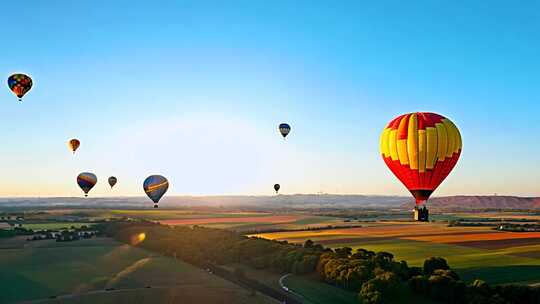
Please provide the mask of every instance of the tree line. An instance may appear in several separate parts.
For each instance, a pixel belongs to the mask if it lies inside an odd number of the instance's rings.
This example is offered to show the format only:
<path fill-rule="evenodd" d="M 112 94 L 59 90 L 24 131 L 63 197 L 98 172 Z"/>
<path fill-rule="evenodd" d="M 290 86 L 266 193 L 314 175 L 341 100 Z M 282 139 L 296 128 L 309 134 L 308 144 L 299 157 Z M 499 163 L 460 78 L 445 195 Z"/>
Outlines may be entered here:
<path fill-rule="evenodd" d="M 385 303 L 385 299 L 405 288 L 441 303 L 509 304 L 540 303 L 540 288 L 521 285 L 492 286 L 480 280 L 469 283 L 462 281 L 457 273 L 451 270 L 445 259 L 438 257 L 431 257 L 425 261 L 423 267 L 409 267 L 406 261 L 396 261 L 390 252 L 375 252 L 363 249 L 353 250 L 347 247 L 331 249 L 307 240 L 303 245 L 244 236 L 233 231 L 195 226 L 167 226 L 145 221 L 129 222 L 117 221 L 100 224 L 96 227 L 101 233 L 121 241 L 167 255 L 176 257 L 197 266 L 204 267 L 209 264 L 221 265 L 239 263 L 257 269 L 264 269 L 282 273 L 307 274 L 316 272 L 322 281 L 355 292 L 359 293 L 359 303 L 370 304 Z M 145 233 L 144 242 L 136 236 Z"/>

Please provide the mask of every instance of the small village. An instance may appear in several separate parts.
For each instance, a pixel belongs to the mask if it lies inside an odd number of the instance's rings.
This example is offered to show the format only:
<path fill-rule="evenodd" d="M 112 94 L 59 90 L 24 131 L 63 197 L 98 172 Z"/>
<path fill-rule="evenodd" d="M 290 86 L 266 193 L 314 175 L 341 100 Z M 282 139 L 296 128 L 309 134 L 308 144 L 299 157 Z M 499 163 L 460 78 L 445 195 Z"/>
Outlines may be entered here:
<path fill-rule="evenodd" d="M 54 240 L 58 242 L 66 242 L 75 241 L 83 239 L 88 239 L 96 236 L 97 232 L 91 225 L 84 225 L 77 227 L 73 225 L 69 227 L 63 227 L 55 229 L 41 229 L 37 230 L 29 229 L 24 227 L 25 219 L 22 215 L 15 215 L 5 214 L 0 216 L 0 220 L 1 236 L 5 234 L 7 236 L 15 236 L 20 235 L 27 236 L 27 241 Z"/>

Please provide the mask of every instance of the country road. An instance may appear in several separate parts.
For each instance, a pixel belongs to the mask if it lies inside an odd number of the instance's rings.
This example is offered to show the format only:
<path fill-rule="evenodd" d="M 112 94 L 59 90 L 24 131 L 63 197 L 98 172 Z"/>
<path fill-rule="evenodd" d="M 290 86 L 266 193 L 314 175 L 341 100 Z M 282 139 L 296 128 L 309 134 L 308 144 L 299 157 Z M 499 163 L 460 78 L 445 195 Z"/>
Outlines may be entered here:
<path fill-rule="evenodd" d="M 284 275 L 279 278 L 279 284 L 282 289 L 287 292 L 297 297 L 303 301 L 305 301 L 304 297 L 301 295 L 293 291 L 284 284 L 284 280 L 293 274 L 289 273 Z"/>

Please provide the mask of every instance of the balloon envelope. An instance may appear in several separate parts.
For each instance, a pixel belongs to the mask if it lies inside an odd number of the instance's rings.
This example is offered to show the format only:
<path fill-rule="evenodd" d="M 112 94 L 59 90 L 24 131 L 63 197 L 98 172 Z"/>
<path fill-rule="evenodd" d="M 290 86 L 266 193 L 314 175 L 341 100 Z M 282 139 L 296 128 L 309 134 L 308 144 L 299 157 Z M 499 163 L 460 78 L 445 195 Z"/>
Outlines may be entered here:
<path fill-rule="evenodd" d="M 108 178 L 108 182 L 111 187 L 112 189 L 113 187 L 117 182 L 117 178 L 113 176 L 112 176 Z"/>
<path fill-rule="evenodd" d="M 383 131 L 380 140 L 380 148 L 383 159 L 389 168 L 411 193 L 415 197 L 417 205 L 424 203 L 448 175 L 456 164 L 460 156 L 462 148 L 461 136 L 456 126 L 448 119 L 438 114 L 417 112 L 401 115 L 390 122 Z"/>
<path fill-rule="evenodd" d="M 33 83 L 31 78 L 27 75 L 18 73 L 19 74 L 14 74 L 8 77 L 8 86 L 13 93 L 21 100 L 24 95 L 32 88 Z"/>
<path fill-rule="evenodd" d="M 95 174 L 87 172 L 83 172 L 78 175 L 77 179 L 77 183 L 82 190 L 84 191 L 85 195 L 86 197 L 88 193 L 93 187 L 94 187 L 97 182 L 97 178 Z"/>
<path fill-rule="evenodd" d="M 274 190 L 275 190 L 277 194 L 280 188 L 280 185 L 279 184 L 275 184 L 274 186 Z"/>
<path fill-rule="evenodd" d="M 291 127 L 286 123 L 281 123 L 279 126 L 279 130 L 281 134 L 284 138 L 288 135 L 291 129 Z"/>
<path fill-rule="evenodd" d="M 145 179 L 143 184 L 143 188 L 148 197 L 156 204 L 158 203 L 161 198 L 167 190 L 169 185 L 168 180 L 164 177 L 160 175 L 151 175 Z"/>
<path fill-rule="evenodd" d="M 80 145 L 80 141 L 77 139 L 72 139 L 68 141 L 68 146 L 69 148 L 74 154 L 76 150 L 77 150 Z"/>

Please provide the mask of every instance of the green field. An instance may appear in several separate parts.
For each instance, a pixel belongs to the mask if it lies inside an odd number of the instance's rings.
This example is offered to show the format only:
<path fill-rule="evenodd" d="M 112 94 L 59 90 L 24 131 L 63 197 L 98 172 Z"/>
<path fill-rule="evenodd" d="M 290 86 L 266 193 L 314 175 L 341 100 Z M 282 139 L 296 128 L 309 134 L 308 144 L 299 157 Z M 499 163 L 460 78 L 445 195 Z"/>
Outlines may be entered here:
<path fill-rule="evenodd" d="M 358 299 L 357 294 L 345 290 L 316 280 L 314 278 L 294 275 L 291 275 L 284 279 L 284 285 L 294 292 L 300 294 L 305 300 L 306 304 L 358 304 Z"/>
<path fill-rule="evenodd" d="M 31 229 L 35 231 L 40 230 L 57 230 L 65 228 L 68 229 L 72 227 L 80 228 L 82 226 L 91 226 L 92 224 L 93 223 L 81 222 L 55 222 L 51 223 L 26 223 L 22 225 L 22 227 L 27 229 Z"/>
<path fill-rule="evenodd" d="M 33 299 L 44 299 L 54 296 L 59 296 L 63 303 L 152 303 L 173 301 L 181 296 L 191 297 L 194 303 L 214 299 L 230 298 L 233 303 L 268 303 L 266 298 L 249 295 L 248 291 L 185 263 L 166 257 L 160 256 L 145 250 L 102 238 L 78 241 L 70 243 L 60 243 L 49 241 L 26 242 L 20 238 L 0 241 L 0 286 L 10 286 L 0 293 L 0 304 Z M 113 288 L 116 290 L 104 292 L 105 288 Z"/>
<path fill-rule="evenodd" d="M 479 278 L 488 282 L 502 284 L 506 283 L 531 282 L 540 282 L 540 259 L 523 257 L 507 254 L 509 249 L 503 250 L 489 250 L 453 245 L 397 239 L 386 239 L 378 241 L 370 241 L 353 244 L 349 243 L 345 244 L 332 244 L 332 248 L 347 246 L 354 249 L 363 248 L 374 251 L 386 251 L 394 254 L 397 260 L 406 260 L 410 266 L 422 266 L 425 259 L 434 256 L 440 256 L 446 259 L 451 267 L 459 273 L 464 280 L 469 281 Z"/>
<path fill-rule="evenodd" d="M 290 275 L 285 278 L 284 285 L 294 292 L 301 295 L 304 299 L 304 304 L 357 304 L 359 303 L 357 294 L 319 281 L 313 276 L 306 276 Z M 408 303 L 425 304 L 432 304 L 436 303 L 430 300 L 413 294 L 407 286 L 403 286 L 397 293 L 386 299 L 385 303 L 392 304 Z M 405 298 L 409 302 L 404 302 Z"/>

